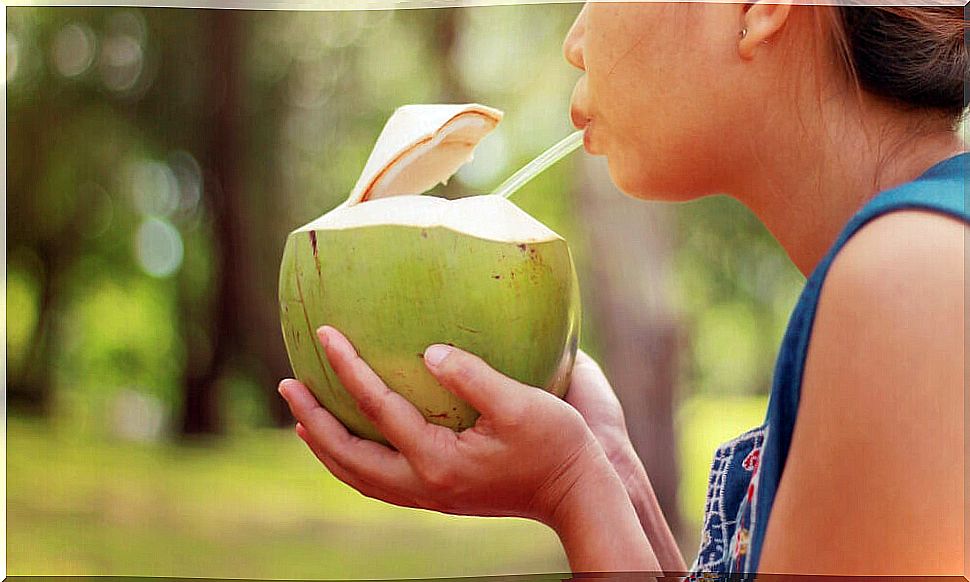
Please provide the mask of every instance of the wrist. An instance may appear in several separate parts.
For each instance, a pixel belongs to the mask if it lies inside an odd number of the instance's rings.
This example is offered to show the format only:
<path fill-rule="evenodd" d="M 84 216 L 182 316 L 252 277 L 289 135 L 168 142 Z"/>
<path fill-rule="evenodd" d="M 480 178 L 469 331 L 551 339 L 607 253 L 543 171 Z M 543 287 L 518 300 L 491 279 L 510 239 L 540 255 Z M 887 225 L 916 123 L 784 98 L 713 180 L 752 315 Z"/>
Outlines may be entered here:
<path fill-rule="evenodd" d="M 549 505 L 550 509 L 543 514 L 541 521 L 556 531 L 566 527 L 574 519 L 570 517 L 580 508 L 589 505 L 592 500 L 591 492 L 602 491 L 604 487 L 608 489 L 622 483 L 601 447 L 596 441 L 586 443 L 581 453 L 577 454 L 575 460 L 557 479 L 558 485 L 554 500 Z"/>

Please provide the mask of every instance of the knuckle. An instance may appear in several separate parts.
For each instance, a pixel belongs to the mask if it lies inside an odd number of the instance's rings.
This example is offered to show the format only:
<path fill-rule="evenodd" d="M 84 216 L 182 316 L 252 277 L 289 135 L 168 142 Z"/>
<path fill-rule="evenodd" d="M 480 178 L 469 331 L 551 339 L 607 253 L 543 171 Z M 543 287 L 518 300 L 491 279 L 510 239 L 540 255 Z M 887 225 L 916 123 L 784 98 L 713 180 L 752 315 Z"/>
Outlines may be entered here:
<path fill-rule="evenodd" d="M 532 397 L 527 399 L 526 404 L 521 407 L 520 421 L 528 421 L 539 419 L 557 418 L 562 427 L 566 427 L 572 424 L 581 423 L 585 425 L 583 418 L 579 411 L 564 401 L 543 390 L 536 389 Z"/>
<path fill-rule="evenodd" d="M 415 467 L 415 471 L 424 484 L 433 491 L 444 491 L 449 489 L 453 486 L 454 482 L 453 476 L 450 470 L 439 463 L 432 462 L 430 463 L 420 463 Z"/>

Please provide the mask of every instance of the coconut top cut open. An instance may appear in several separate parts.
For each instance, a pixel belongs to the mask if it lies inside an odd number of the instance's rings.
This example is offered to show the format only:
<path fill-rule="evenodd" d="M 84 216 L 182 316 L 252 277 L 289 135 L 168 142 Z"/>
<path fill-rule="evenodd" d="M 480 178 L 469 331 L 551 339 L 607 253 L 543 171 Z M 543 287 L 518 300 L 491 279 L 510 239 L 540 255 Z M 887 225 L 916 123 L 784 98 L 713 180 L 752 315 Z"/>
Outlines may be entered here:
<path fill-rule="evenodd" d="M 472 159 L 474 147 L 496 127 L 504 115 L 496 109 L 477 104 L 416 104 L 399 107 L 385 125 L 358 181 L 344 205 L 349 205 L 384 197 L 424 193 L 439 183 L 445 183 L 464 164 Z"/>
<path fill-rule="evenodd" d="M 418 104 L 399 107 L 385 125 L 357 183 L 346 201 L 337 208 L 303 227 L 299 231 L 352 228 L 365 226 L 398 225 L 424 228 L 443 227 L 480 238 L 504 242 L 541 242 L 560 238 L 557 234 L 503 197 L 488 195 L 451 200 L 429 196 L 418 196 L 440 183 L 444 183 L 464 164 L 472 159 L 477 144 L 498 125 L 504 114 L 499 110 L 478 104 L 441 105 L 433 104 Z"/>
<path fill-rule="evenodd" d="M 386 198 L 341 208 L 326 214 L 303 227 L 299 231 L 343 229 L 384 225 L 395 225 L 422 228 L 442 227 L 483 239 L 501 242 L 528 243 L 541 242 L 561 239 L 556 233 L 503 197 L 491 195 L 474 196 L 453 200 L 430 196 L 405 195 Z"/>

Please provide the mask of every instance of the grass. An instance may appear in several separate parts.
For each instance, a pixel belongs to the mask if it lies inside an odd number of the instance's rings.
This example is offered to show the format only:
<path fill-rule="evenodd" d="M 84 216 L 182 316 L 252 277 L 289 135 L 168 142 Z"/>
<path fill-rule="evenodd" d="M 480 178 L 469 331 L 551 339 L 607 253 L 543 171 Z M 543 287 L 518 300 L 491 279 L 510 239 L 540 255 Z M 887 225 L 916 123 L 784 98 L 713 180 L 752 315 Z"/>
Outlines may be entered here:
<path fill-rule="evenodd" d="M 11 418 L 8 423 L 8 513 L 7 562 L 9 575 L 117 575 L 246 578 L 343 578 L 432 577 L 562 571 L 567 567 L 556 536 L 544 526 L 526 520 L 466 518 L 398 508 L 365 498 L 328 475 L 291 431 L 255 431 L 218 446 L 194 447 L 133 443 L 80 437 L 48 423 Z"/>
<path fill-rule="evenodd" d="M 12 575 L 93 575 L 301 579 L 454 577 L 567 571 L 567 563 L 555 534 L 545 526 L 525 520 L 457 517 L 395 507 L 363 497 L 328 474 L 291 431 L 268 430 L 246 431 L 212 447 L 138 443 L 109 438 L 86 424 L 7 418 L 7 574 Z M 695 530 L 706 484 L 706 472 L 714 446 L 759 421 L 764 401 L 691 399 L 682 408 L 681 425 L 684 506 Z"/>

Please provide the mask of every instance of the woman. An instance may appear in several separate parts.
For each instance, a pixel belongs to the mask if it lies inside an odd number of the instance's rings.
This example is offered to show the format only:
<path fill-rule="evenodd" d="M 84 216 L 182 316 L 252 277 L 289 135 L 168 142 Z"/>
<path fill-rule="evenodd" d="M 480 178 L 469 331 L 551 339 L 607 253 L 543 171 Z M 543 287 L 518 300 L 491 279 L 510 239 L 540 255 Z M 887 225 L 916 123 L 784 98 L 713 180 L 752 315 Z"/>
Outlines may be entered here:
<path fill-rule="evenodd" d="M 963 187 L 968 156 L 955 128 L 966 103 L 962 87 L 968 70 L 963 8 L 836 8 L 754 2 L 745 4 L 587 4 L 563 44 L 567 60 L 585 73 L 573 94 L 572 122 L 585 130 L 586 150 L 607 157 L 612 179 L 628 195 L 648 199 L 684 200 L 726 192 L 747 205 L 770 229 L 808 280 L 781 348 L 766 423 L 718 450 L 697 570 L 837 574 L 957 574 L 967 571 L 963 561 L 964 241 L 968 233 Z M 574 571 L 686 571 L 685 566 L 626 433 L 621 407 L 596 364 L 580 353 L 567 402 L 504 377 L 475 356 L 447 346 L 429 346 L 425 364 L 439 382 L 482 412 L 476 427 L 459 434 L 428 424 L 408 402 L 386 388 L 338 331 L 324 327 L 318 335 L 336 372 L 396 450 L 353 437 L 294 379 L 279 386 L 299 422 L 297 432 L 332 473 L 366 495 L 400 505 L 460 514 L 529 517 L 556 530 Z"/>

